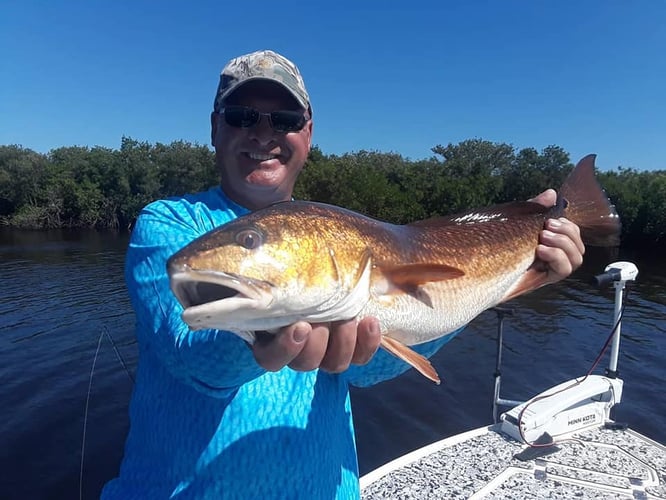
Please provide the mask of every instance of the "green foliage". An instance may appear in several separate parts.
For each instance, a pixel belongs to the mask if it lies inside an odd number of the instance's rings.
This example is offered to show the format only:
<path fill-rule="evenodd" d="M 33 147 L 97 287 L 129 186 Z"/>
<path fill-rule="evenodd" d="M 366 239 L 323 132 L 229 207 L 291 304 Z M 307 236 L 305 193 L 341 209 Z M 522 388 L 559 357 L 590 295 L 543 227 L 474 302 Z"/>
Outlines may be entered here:
<path fill-rule="evenodd" d="M 384 220 L 400 223 L 419 218 L 423 213 L 421 208 L 403 187 L 391 179 L 404 170 L 405 160 L 398 155 L 364 151 L 340 156 L 332 155 L 326 158 L 318 148 L 314 148 L 300 176 L 294 193 L 297 198 L 319 201 L 341 206 Z"/>
<path fill-rule="evenodd" d="M 566 151 L 557 146 L 549 146 L 540 152 L 530 147 L 516 151 L 512 145 L 473 139 L 457 143 L 432 147 L 433 157 L 412 162 L 395 153 L 361 151 L 339 155 L 327 155 L 314 146 L 295 187 L 294 198 L 320 201 L 345 207 L 389 222 L 402 223 L 512 200 L 525 200 L 550 187 L 558 188 L 573 166 Z M 29 228 L 88 227 L 119 229 L 129 228 L 143 206 L 156 199 L 207 189 L 220 181 L 213 152 L 206 146 L 180 141 L 152 144 L 123 136 L 119 149 L 76 147 L 57 148 L 44 155 L 16 145 L 0 146 L 0 224 Z M 616 171 L 599 172 L 599 178 L 622 217 L 624 244 L 666 243 L 666 171 L 640 172 L 619 167 Z"/>
<path fill-rule="evenodd" d="M 66 147 L 54 149 L 44 156 L 19 146 L 0 146 L 0 215 L 2 223 L 25 228 L 87 227 L 118 229 L 129 227 L 142 208 L 155 199 L 197 191 L 217 183 L 213 152 L 205 146 L 195 145 L 182 141 L 176 141 L 169 145 L 159 144 L 153 145 L 123 136 L 119 150 L 97 147 Z"/>
<path fill-rule="evenodd" d="M 41 197 L 46 173 L 47 160 L 45 156 L 19 146 L 11 145 L 9 146 L 0 146 L 0 216 L 8 216 L 16 212 L 22 207 L 29 205 L 35 205 Z"/>
<path fill-rule="evenodd" d="M 505 144 L 496 144 L 478 139 L 462 141 L 459 145 L 450 144 L 445 147 L 438 145 L 432 148 L 433 153 L 444 157 L 436 174 L 436 181 L 433 192 L 434 210 L 439 214 L 458 212 L 466 208 L 486 206 L 491 204 L 499 198 L 503 184 L 502 172 L 508 168 L 513 158 L 513 148 Z"/>
<path fill-rule="evenodd" d="M 623 228 L 623 240 L 639 244 L 657 243 L 662 245 L 666 243 L 666 171 L 660 171 L 638 172 L 632 169 L 620 168 L 616 171 L 599 174 L 601 184 L 603 185 L 621 217 Z"/>
<path fill-rule="evenodd" d="M 503 188 L 502 199 L 509 201 L 525 200 L 549 188 L 559 188 L 573 167 L 569 160 L 569 155 L 561 148 L 557 146 L 547 146 L 540 155 L 534 148 L 524 148 L 516 155 L 515 160 L 503 170 L 504 184 Z"/>

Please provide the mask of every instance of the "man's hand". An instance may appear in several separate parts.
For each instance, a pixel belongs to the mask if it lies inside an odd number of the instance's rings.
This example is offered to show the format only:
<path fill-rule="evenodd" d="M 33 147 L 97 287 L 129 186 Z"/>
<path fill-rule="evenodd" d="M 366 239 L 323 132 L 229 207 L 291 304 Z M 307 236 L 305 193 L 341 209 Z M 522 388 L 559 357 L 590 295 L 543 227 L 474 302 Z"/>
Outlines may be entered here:
<path fill-rule="evenodd" d="M 355 319 L 330 323 L 319 323 L 311 324 L 302 321 L 281 329 L 277 335 L 259 336 L 253 346 L 254 355 L 260 366 L 269 371 L 277 371 L 286 366 L 299 371 L 307 371 L 319 368 L 332 373 L 339 373 L 345 370 L 352 364 L 366 364 L 378 349 L 381 339 L 378 319 L 369 317 L 359 321 Z"/>
<path fill-rule="evenodd" d="M 541 231 L 539 239 L 540 243 L 537 248 L 536 253 L 537 258 L 548 270 L 548 281 L 552 283 L 567 277 L 582 264 L 585 248 L 580 235 L 580 231 L 577 225 L 565 218 L 548 219 L 545 224 L 545 228 Z M 547 207 L 553 206 L 556 201 L 556 193 L 552 188 L 545 191 L 531 200 Z"/>

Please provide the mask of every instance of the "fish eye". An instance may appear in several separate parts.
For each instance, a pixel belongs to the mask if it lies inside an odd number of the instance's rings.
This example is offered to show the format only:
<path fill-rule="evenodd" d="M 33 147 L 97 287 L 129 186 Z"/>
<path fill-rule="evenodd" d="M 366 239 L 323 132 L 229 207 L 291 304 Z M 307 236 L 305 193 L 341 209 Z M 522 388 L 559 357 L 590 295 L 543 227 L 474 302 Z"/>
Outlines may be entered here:
<path fill-rule="evenodd" d="M 263 242 L 263 238 L 261 233 L 255 229 L 245 229 L 240 231 L 236 234 L 235 239 L 236 243 L 245 248 L 249 250 L 255 249 L 260 246 Z"/>

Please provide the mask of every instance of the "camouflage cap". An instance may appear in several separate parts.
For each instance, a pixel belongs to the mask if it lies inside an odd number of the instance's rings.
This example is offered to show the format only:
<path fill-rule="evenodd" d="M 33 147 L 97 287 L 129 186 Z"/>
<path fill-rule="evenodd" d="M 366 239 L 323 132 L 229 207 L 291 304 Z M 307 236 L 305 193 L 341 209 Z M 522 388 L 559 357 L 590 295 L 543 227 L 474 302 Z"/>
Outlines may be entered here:
<path fill-rule="evenodd" d="M 222 70 L 214 104 L 214 111 L 219 111 L 227 97 L 242 85 L 250 81 L 263 80 L 276 82 L 288 90 L 301 106 L 311 112 L 310 100 L 301 75 L 296 65 L 281 55 L 269 50 L 263 50 L 240 56 L 231 60 Z"/>

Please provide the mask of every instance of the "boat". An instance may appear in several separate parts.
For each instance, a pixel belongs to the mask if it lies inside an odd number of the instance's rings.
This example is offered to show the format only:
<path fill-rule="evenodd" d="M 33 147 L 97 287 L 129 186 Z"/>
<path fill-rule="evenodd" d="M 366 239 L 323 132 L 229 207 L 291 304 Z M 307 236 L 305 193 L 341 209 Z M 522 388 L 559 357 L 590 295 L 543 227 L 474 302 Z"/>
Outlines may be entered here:
<path fill-rule="evenodd" d="M 426 499 L 535 498 L 544 499 L 579 498 L 592 499 L 601 498 L 666 499 L 666 447 L 612 418 L 613 407 L 621 402 L 623 386 L 617 367 L 620 346 L 624 291 L 627 283 L 636 279 L 639 271 L 633 262 L 619 261 L 609 265 L 595 278 L 599 286 L 613 284 L 615 291 L 613 327 L 607 343 L 610 347 L 610 361 L 604 375 L 591 374 L 595 366 L 585 375 L 559 384 L 526 401 L 507 400 L 501 396 L 501 361 L 503 338 L 503 319 L 511 310 L 496 307 L 499 316 L 492 424 L 443 439 L 399 457 L 360 477 L 361 499 Z M 500 407 L 509 409 L 500 415 Z"/>

